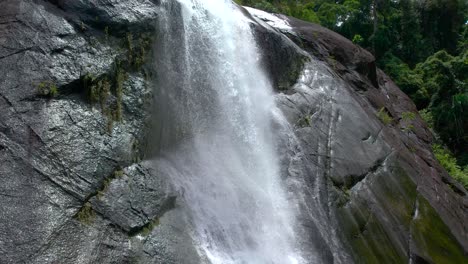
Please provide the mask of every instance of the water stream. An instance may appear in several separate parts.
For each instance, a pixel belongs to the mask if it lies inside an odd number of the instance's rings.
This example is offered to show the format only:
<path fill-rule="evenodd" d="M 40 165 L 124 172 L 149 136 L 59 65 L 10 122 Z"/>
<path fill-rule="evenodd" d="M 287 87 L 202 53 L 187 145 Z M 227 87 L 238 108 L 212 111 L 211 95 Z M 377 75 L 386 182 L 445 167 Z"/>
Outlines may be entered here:
<path fill-rule="evenodd" d="M 160 148 L 160 157 L 175 187 L 184 201 L 185 208 L 193 226 L 193 236 L 201 255 L 207 262 L 223 264 L 235 263 L 284 264 L 304 263 L 297 249 L 295 229 L 295 213 L 282 186 L 274 125 L 282 127 L 281 115 L 275 104 L 271 84 L 261 66 L 261 58 L 247 18 L 228 0 L 165 0 L 163 4 L 165 11 L 159 36 L 158 73 L 157 104 L 159 108 L 157 136 Z"/>

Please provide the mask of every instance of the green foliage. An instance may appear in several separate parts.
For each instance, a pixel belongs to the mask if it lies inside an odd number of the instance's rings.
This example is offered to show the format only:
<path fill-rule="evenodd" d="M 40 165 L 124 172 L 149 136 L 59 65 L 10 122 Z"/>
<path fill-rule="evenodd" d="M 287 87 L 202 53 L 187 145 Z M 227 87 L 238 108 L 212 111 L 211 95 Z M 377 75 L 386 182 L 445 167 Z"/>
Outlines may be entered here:
<path fill-rule="evenodd" d="M 407 132 L 414 131 L 414 126 L 412 123 L 412 121 L 416 118 L 416 114 L 412 112 L 403 112 L 401 115 L 401 119 L 403 123 L 403 128 L 402 126 L 403 131 Z"/>
<path fill-rule="evenodd" d="M 122 105 L 124 84 L 128 77 L 128 72 L 142 71 L 146 78 L 151 78 L 148 69 L 144 68 L 153 40 L 150 34 L 140 34 L 135 36 L 129 31 L 122 40 L 123 47 L 126 51 L 126 56 L 117 58 L 114 67 L 113 71 L 99 76 L 94 76 L 88 73 L 81 77 L 81 82 L 82 86 L 86 92 L 87 98 L 91 104 L 99 104 L 102 112 L 107 120 L 107 131 L 110 135 L 113 130 L 113 125 L 115 121 L 122 121 L 123 117 L 123 107 Z M 107 25 L 103 30 L 107 41 L 109 38 L 109 27 Z M 108 100 L 111 96 L 115 96 L 115 100 Z M 56 90 L 52 89 L 52 95 L 56 94 Z M 41 85 L 41 91 L 44 90 Z"/>
<path fill-rule="evenodd" d="M 439 162 L 447 171 L 452 177 L 463 185 L 468 190 L 468 165 L 463 168 L 457 164 L 457 160 L 449 150 L 438 144 L 435 144 L 432 146 L 434 154 Z"/>
<path fill-rule="evenodd" d="M 352 39 L 352 42 L 359 45 L 363 43 L 364 41 L 363 37 L 361 35 L 357 34 L 355 34 Z"/>
<path fill-rule="evenodd" d="M 468 83 L 468 67 L 467 52 L 458 56 L 452 56 L 445 51 L 440 51 L 429 57 L 424 63 L 417 64 L 415 72 L 420 75 L 424 82 L 420 89 L 422 96 L 424 93 L 424 99 L 433 116 L 434 127 L 444 142 L 453 148 L 457 145 L 467 148 L 468 144 Z"/>
<path fill-rule="evenodd" d="M 401 58 L 412 67 L 419 62 L 436 51 L 444 49 L 451 53 L 455 52 L 457 48 L 457 42 L 464 27 L 468 16 L 468 3 L 464 0 L 450 0 L 418 1 L 410 0 L 388 1 L 360 0 L 235 0 L 239 4 L 250 6 L 270 12 L 281 13 L 307 21 L 321 24 L 341 34 L 350 39 L 354 39 L 354 35 L 360 35 L 364 41 L 359 44 L 370 49 L 375 48 L 375 53 L 379 59 L 388 52 L 392 53 Z M 377 16 L 373 16 L 374 3 L 376 3 L 375 8 Z"/>
<path fill-rule="evenodd" d="M 413 121 L 415 119 L 416 115 L 414 112 L 403 112 L 402 115 L 402 119 L 405 121 Z"/>
<path fill-rule="evenodd" d="M 127 77 L 117 62 L 115 77 L 105 75 L 99 78 L 96 77 L 88 73 L 81 78 L 82 84 L 84 88 L 87 92 L 89 101 L 93 104 L 99 103 L 102 112 L 107 118 L 107 132 L 112 134 L 113 122 L 122 120 L 122 106 L 123 84 Z M 116 104 L 109 104 L 108 99 L 113 93 L 116 98 Z M 114 80 L 110 82 L 109 78 L 114 78 Z M 112 91 L 112 87 L 114 87 L 114 91 Z"/>
<path fill-rule="evenodd" d="M 91 204 L 88 202 L 86 202 L 79 211 L 76 216 L 76 217 L 81 223 L 89 225 L 90 224 L 94 221 L 96 214 L 92 208 Z"/>
<path fill-rule="evenodd" d="M 420 110 L 419 113 L 422 119 L 425 121 L 429 128 L 433 129 L 434 125 L 433 125 L 434 123 L 432 114 L 429 109 L 422 109 L 424 110 Z"/>
<path fill-rule="evenodd" d="M 400 59 L 391 53 L 387 53 L 382 59 L 381 63 L 385 72 L 390 75 L 398 86 L 406 93 L 412 97 L 415 102 L 417 106 L 422 106 L 427 103 L 426 99 L 428 98 L 427 92 L 421 92 L 420 88 L 422 87 L 423 83 L 422 77 L 409 68 L 410 67 Z"/>
<path fill-rule="evenodd" d="M 464 0 L 430 0 L 424 1 L 404 0 L 392 1 L 356 0 L 235 0 L 239 4 L 251 6 L 268 11 L 281 13 L 311 22 L 318 23 L 335 31 L 350 39 L 355 43 L 373 52 L 378 64 L 415 103 L 419 111 L 425 109 L 422 113 L 431 128 L 451 150 L 463 166 L 468 164 L 468 26 L 468 2 Z M 391 121 L 386 112 L 379 111 L 379 118 L 388 125 Z M 332 67 L 336 67 L 336 62 L 330 57 L 329 62 Z M 403 129 L 412 130 L 411 123 Z"/>
<path fill-rule="evenodd" d="M 386 107 L 382 107 L 377 113 L 378 118 L 385 124 L 383 125 L 388 125 L 392 123 L 393 122 L 393 118 L 389 115 L 385 108 Z"/>
<path fill-rule="evenodd" d="M 48 81 L 43 81 L 42 83 L 41 81 L 37 87 L 37 90 L 40 95 L 49 97 L 53 97 L 57 96 L 58 92 L 58 89 L 54 82 Z"/>
<path fill-rule="evenodd" d="M 419 109 L 426 109 L 426 118 L 430 112 L 430 120 L 429 125 L 438 133 L 442 140 L 458 153 L 463 154 L 468 148 L 468 85 L 467 87 L 468 57 L 466 51 L 458 56 L 453 56 L 444 51 L 439 51 L 426 59 L 426 61 L 417 64 L 413 70 L 406 64 L 392 54 L 387 54 L 384 59 L 384 68 L 389 75 L 393 76 L 395 81 L 415 102 Z"/>

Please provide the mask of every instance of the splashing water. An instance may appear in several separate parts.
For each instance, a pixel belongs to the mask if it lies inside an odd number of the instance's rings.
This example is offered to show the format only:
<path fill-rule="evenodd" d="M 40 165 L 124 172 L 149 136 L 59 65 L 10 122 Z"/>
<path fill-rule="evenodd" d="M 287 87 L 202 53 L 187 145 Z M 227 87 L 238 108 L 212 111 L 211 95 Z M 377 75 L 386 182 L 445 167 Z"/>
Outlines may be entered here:
<path fill-rule="evenodd" d="M 303 262 L 297 249 L 294 228 L 296 223 L 293 210 L 282 185 L 273 124 L 282 124 L 280 111 L 276 108 L 270 82 L 260 66 L 260 57 L 248 20 L 235 5 L 226 0 L 187 0 L 169 1 L 163 2 L 165 13 L 159 38 L 157 65 L 158 69 L 157 103 L 159 110 L 157 137 L 160 143 L 162 164 L 183 199 L 194 229 L 193 235 L 202 256 L 211 263 L 263 263 L 294 264 Z"/>

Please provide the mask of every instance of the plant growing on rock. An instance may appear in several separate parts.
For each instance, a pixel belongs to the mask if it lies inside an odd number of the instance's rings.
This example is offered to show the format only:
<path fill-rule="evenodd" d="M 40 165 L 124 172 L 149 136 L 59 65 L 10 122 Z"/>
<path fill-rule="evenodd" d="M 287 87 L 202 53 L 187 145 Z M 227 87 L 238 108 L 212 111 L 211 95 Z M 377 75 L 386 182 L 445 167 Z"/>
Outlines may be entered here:
<path fill-rule="evenodd" d="M 403 112 L 401 116 L 401 118 L 404 123 L 402 128 L 404 132 L 407 132 L 414 131 L 414 126 L 412 123 L 413 120 L 415 119 L 416 115 L 414 112 Z"/>
<path fill-rule="evenodd" d="M 405 121 L 412 121 L 414 120 L 416 116 L 414 112 L 403 112 L 402 115 L 402 119 Z"/>
<path fill-rule="evenodd" d="M 446 148 L 438 144 L 434 144 L 432 147 L 435 156 L 439 162 L 453 178 L 459 182 L 468 190 L 468 165 L 463 168 L 457 164 L 457 161 L 453 154 Z"/>
<path fill-rule="evenodd" d="M 99 81 L 98 83 L 99 95 L 99 100 L 101 105 L 101 109 L 104 111 L 106 107 L 106 102 L 108 97 L 110 93 L 110 84 L 106 77 L 104 79 Z"/>
<path fill-rule="evenodd" d="M 116 110 L 115 115 L 116 113 L 115 120 L 117 121 L 121 121 L 122 119 L 122 104 L 123 88 L 123 84 L 127 78 L 127 75 L 119 68 L 117 69 L 116 78 L 116 91 L 115 89 L 117 99 L 117 103 Z"/>
<path fill-rule="evenodd" d="M 310 115 L 306 115 L 304 116 L 300 119 L 299 119 L 298 123 L 300 127 L 311 127 L 312 125 L 311 117 Z"/>
<path fill-rule="evenodd" d="M 111 177 L 109 178 L 107 178 L 103 181 L 101 189 L 97 192 L 96 196 L 97 198 L 101 198 L 107 191 L 111 182 L 114 179 Z"/>
<path fill-rule="evenodd" d="M 52 82 L 50 81 L 44 81 L 40 83 L 39 84 L 37 87 L 38 93 L 43 96 L 54 97 L 58 94 L 58 89 L 56 85 Z"/>
<path fill-rule="evenodd" d="M 116 179 L 121 178 L 124 174 L 124 172 L 121 168 L 117 169 L 108 177 L 103 181 L 100 190 L 96 193 L 97 198 L 101 198 L 107 191 L 112 181 Z"/>
<path fill-rule="evenodd" d="M 116 170 L 114 172 L 114 178 L 119 178 L 123 176 L 124 175 L 124 171 L 120 169 Z"/>
<path fill-rule="evenodd" d="M 143 236 L 148 236 L 157 225 L 158 227 L 160 223 L 159 218 L 155 218 L 155 219 L 149 222 L 139 233 L 140 234 Z"/>
<path fill-rule="evenodd" d="M 378 118 L 385 124 L 383 125 L 390 125 L 388 124 L 392 123 L 393 119 L 388 113 L 385 108 L 386 107 L 382 107 L 377 113 Z"/>
<path fill-rule="evenodd" d="M 81 223 L 89 225 L 90 224 L 94 221 L 96 214 L 92 208 L 92 205 L 88 202 L 87 201 L 79 211 L 76 216 L 76 217 Z"/>

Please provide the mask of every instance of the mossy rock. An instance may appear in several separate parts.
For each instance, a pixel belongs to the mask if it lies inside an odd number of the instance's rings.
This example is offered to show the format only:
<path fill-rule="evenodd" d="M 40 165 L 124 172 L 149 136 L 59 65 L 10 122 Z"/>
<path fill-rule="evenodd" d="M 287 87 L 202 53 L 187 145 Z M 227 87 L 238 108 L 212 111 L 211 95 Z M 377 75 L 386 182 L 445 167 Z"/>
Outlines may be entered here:
<path fill-rule="evenodd" d="M 396 164 L 369 176 L 371 178 L 364 182 L 359 191 L 354 191 L 350 197 L 350 201 L 344 206 L 337 209 L 337 215 L 341 225 L 342 234 L 347 242 L 357 263 L 408 263 L 410 256 L 423 259 L 428 263 L 468 263 L 468 259 L 464 254 L 463 248 L 459 244 L 446 225 L 424 197 L 417 192 L 416 185 L 403 169 Z"/>
<path fill-rule="evenodd" d="M 419 196 L 417 201 L 418 205 L 418 210 L 411 225 L 411 234 L 417 248 L 424 259 L 428 260 L 432 260 L 433 263 L 441 264 L 458 263 L 468 263 L 468 256 L 464 254 L 464 250 L 457 241 L 448 228 L 436 212 L 431 206 L 428 201 L 421 196 Z"/>
<path fill-rule="evenodd" d="M 395 244 L 395 242 L 392 237 L 388 235 L 384 227 L 380 222 L 379 218 L 368 208 L 365 207 L 359 208 L 363 205 L 355 204 L 350 204 L 347 206 L 339 209 L 340 213 L 341 226 L 352 250 L 356 263 L 408 263 L 407 259 L 405 255 Z"/>

